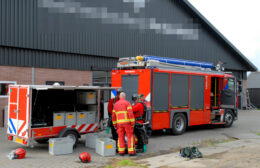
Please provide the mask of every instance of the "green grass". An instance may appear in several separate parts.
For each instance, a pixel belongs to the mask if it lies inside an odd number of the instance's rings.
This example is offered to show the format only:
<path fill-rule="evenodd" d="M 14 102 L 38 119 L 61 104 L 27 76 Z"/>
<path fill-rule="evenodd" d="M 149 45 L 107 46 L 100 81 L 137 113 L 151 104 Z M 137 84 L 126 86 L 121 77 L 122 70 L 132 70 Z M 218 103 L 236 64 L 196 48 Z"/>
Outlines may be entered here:
<path fill-rule="evenodd" d="M 260 133 L 255 133 L 259 136 L 260 136 Z"/>
<path fill-rule="evenodd" d="M 117 164 L 107 165 L 106 168 L 112 168 L 123 167 L 127 166 L 132 167 L 147 168 L 147 166 L 141 165 L 140 165 L 129 159 L 126 159 L 122 160 L 116 163 Z"/>
<path fill-rule="evenodd" d="M 120 167 L 125 166 L 137 166 L 137 164 L 131 160 L 125 159 L 127 160 L 123 160 L 118 163 L 118 166 L 122 166 Z"/>
<path fill-rule="evenodd" d="M 196 146 L 197 145 L 199 145 L 201 147 L 203 147 L 214 146 L 218 144 L 225 143 L 233 141 L 235 141 L 237 140 L 233 138 L 229 138 L 224 140 L 211 139 L 195 144 L 196 143 L 192 144 Z"/>

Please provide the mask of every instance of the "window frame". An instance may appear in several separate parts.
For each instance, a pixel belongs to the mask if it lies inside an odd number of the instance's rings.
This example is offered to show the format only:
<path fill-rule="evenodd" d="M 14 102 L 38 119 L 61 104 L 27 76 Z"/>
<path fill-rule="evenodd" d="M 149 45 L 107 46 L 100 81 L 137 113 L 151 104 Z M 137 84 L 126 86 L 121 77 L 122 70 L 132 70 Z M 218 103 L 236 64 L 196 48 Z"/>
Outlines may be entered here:
<path fill-rule="evenodd" d="M 18 83 L 15 81 L 0 81 L 0 84 L 7 84 L 15 85 Z M 9 94 L 9 93 L 6 95 L 0 95 L 0 98 L 8 98 Z M 11 85 L 7 86 L 9 87 Z"/>

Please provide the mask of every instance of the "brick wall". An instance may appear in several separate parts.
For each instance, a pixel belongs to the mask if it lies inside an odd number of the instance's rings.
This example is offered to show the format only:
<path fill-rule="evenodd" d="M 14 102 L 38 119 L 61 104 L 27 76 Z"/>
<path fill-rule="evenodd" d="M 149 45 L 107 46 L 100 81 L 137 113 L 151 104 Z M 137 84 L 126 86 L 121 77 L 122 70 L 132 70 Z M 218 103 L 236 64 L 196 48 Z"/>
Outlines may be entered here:
<path fill-rule="evenodd" d="M 92 85 L 92 72 L 90 71 L 83 71 L 71 70 L 57 69 L 35 68 L 34 71 L 34 84 L 39 85 L 45 85 L 46 80 L 47 81 L 64 81 L 66 86 L 67 85 L 71 85 L 76 86 L 86 84 Z M 14 81 L 18 83 L 16 84 L 32 84 L 32 68 L 30 67 L 26 67 L 4 66 L 0 66 L 0 81 Z M 0 127 L 3 127 L 4 123 L 4 116 L 3 114 L 4 110 L 3 110 L 5 105 L 6 106 L 8 102 L 8 98 L 0 98 Z"/>

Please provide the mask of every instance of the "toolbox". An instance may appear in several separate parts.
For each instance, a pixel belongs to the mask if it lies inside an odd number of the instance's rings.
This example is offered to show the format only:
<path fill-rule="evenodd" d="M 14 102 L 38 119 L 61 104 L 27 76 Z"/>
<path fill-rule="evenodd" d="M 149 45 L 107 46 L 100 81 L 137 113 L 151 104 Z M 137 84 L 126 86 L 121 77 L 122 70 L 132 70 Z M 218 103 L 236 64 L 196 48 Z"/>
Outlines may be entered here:
<path fill-rule="evenodd" d="M 116 154 L 116 142 L 114 140 L 107 138 L 97 138 L 96 141 L 96 153 L 100 155 L 105 157 L 106 156 L 115 156 Z"/>
<path fill-rule="evenodd" d="M 86 134 L 85 146 L 89 148 L 91 148 L 95 149 L 96 145 L 96 139 L 99 138 L 100 138 L 98 133 L 88 133 L 90 134 Z"/>
<path fill-rule="evenodd" d="M 65 118 L 64 117 L 65 113 L 63 112 L 54 112 L 53 115 L 53 126 L 61 126 L 65 125 Z"/>
<path fill-rule="evenodd" d="M 96 92 L 80 92 L 77 94 L 77 98 L 78 104 L 96 104 Z"/>
<path fill-rule="evenodd" d="M 74 112 L 66 112 L 65 115 L 66 116 L 65 119 L 65 125 L 69 126 L 70 125 L 76 125 L 76 113 Z"/>
<path fill-rule="evenodd" d="M 68 137 L 63 137 L 65 138 L 50 138 L 49 141 L 49 153 L 52 155 L 58 155 L 69 154 L 73 152 L 73 139 Z"/>

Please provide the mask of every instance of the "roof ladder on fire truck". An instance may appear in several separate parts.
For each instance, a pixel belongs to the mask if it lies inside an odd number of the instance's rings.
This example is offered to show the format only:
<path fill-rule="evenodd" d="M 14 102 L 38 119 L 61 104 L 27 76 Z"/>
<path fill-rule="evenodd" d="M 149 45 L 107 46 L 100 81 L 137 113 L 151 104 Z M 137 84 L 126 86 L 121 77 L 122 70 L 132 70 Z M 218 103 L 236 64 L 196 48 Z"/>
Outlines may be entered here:
<path fill-rule="evenodd" d="M 130 57 L 120 58 L 117 64 L 117 68 L 120 69 L 142 69 L 153 68 L 174 69 L 179 69 L 183 70 L 183 69 L 187 70 L 206 71 L 212 71 L 212 69 L 215 66 L 211 63 L 205 62 L 200 62 L 196 61 L 186 60 L 171 58 L 159 57 L 155 56 L 143 55 L 145 56 Z"/>

